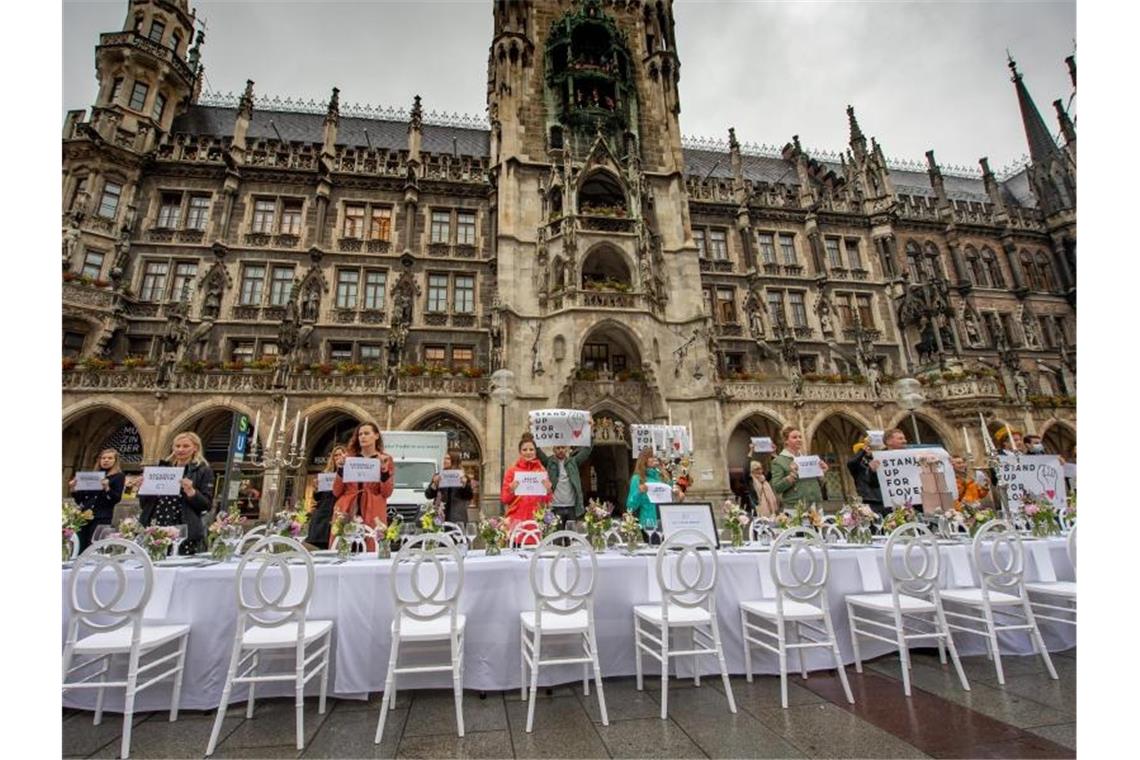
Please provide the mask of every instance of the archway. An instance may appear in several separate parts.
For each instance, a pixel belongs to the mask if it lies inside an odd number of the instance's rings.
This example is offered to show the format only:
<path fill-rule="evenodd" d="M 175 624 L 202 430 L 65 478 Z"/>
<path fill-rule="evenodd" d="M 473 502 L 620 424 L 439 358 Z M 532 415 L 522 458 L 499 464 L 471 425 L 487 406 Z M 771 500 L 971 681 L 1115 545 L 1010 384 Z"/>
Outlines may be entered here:
<path fill-rule="evenodd" d="M 1066 422 L 1056 421 L 1048 425 L 1042 437 L 1042 442 L 1047 453 L 1059 455 L 1066 458 L 1075 460 L 1076 438 L 1076 433 Z"/>
<path fill-rule="evenodd" d="M 760 461 L 763 465 L 766 476 L 770 473 L 771 458 L 779 451 L 781 423 L 776 418 L 756 411 L 738 423 L 729 436 L 725 449 L 725 456 L 728 467 L 730 487 L 733 493 L 739 495 L 744 492 L 744 486 L 749 476 L 748 469 L 752 460 Z M 753 437 L 770 437 L 777 451 L 770 453 L 749 453 L 749 446 Z"/>
<path fill-rule="evenodd" d="M 619 512 L 624 509 L 631 473 L 633 454 L 630 447 L 628 422 L 609 410 L 593 412 L 594 428 L 591 454 L 579 469 L 585 500 L 596 499 L 611 502 Z"/>
<path fill-rule="evenodd" d="M 618 290 L 625 291 L 630 289 L 632 281 L 631 271 L 625 256 L 621 251 L 609 244 L 602 244 L 592 249 L 583 260 L 582 269 L 582 288 L 592 290 Z"/>
<path fill-rule="evenodd" d="M 354 430 L 362 422 L 356 416 L 339 409 L 327 409 L 310 420 L 311 436 L 312 441 L 306 453 L 306 468 L 310 474 L 323 471 L 334 446 L 347 444 Z"/>
<path fill-rule="evenodd" d="M 810 452 L 819 455 L 830 467 L 824 476 L 825 498 L 832 501 L 846 501 L 856 495 L 854 484 L 846 466 L 847 461 L 853 455 L 852 446 L 866 435 L 865 425 L 842 413 L 833 413 L 821 421 L 816 427 L 810 438 Z"/>
<path fill-rule="evenodd" d="M 641 350 L 637 338 L 624 326 L 612 320 L 607 320 L 595 326 L 588 332 L 582 343 L 579 362 L 579 370 L 585 375 L 579 379 L 589 380 L 596 379 L 601 375 L 611 375 L 620 376 L 627 374 L 640 373 L 642 364 Z"/>
<path fill-rule="evenodd" d="M 106 406 L 93 406 L 76 416 L 65 424 L 62 434 L 62 480 L 66 494 L 66 484 L 77 471 L 93 469 L 99 452 L 106 448 L 113 448 L 119 451 L 123 469 L 132 472 L 140 472 L 144 450 L 142 438 L 136 424 L 119 411 Z"/>

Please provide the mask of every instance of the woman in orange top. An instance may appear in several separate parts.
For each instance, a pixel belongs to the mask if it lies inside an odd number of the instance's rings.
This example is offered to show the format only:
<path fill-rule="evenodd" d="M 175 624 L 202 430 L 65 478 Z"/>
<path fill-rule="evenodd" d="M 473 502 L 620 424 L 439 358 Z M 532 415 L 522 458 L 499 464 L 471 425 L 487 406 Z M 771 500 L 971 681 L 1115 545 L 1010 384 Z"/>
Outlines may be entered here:
<path fill-rule="evenodd" d="M 548 504 L 552 498 L 551 485 L 545 468 L 537 457 L 535 444 L 530 433 L 525 433 L 520 440 L 519 449 L 520 457 L 504 474 L 500 499 L 505 508 L 504 515 L 510 523 L 534 519 L 535 512 L 541 505 Z M 521 472 L 530 472 L 541 473 L 546 491 L 545 495 L 515 495 L 516 484 L 515 475 Z"/>
<path fill-rule="evenodd" d="M 359 514 L 367 525 L 374 528 L 387 525 L 387 499 L 393 492 L 395 480 L 395 466 L 391 457 L 384 453 L 381 435 L 378 426 L 370 421 L 359 425 L 348 444 L 346 453 L 348 457 L 363 457 L 380 459 L 380 482 L 343 482 L 343 467 L 338 467 L 332 490 L 335 500 L 334 511 L 352 516 Z M 330 532 L 330 546 L 333 538 Z"/>

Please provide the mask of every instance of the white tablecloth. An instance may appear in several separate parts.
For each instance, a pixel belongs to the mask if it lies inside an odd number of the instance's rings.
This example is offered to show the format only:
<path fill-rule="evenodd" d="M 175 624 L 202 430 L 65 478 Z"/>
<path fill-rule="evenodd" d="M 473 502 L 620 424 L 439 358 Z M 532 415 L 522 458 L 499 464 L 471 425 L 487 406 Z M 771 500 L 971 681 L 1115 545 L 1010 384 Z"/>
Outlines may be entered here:
<path fill-rule="evenodd" d="M 392 561 L 370 559 L 317 567 L 309 618 L 335 620 L 331 694 L 351 698 L 382 690 L 388 663 L 393 606 L 389 582 Z M 235 563 L 200 567 L 158 568 L 151 610 L 168 622 L 191 625 L 182 698 L 184 709 L 213 709 L 220 700 L 236 623 Z M 519 612 L 534 609 L 527 562 L 510 552 L 492 558 L 473 551 L 466 559 L 461 609 L 467 616 L 464 688 L 491 691 L 519 688 Z M 599 555 L 595 612 L 601 669 L 604 677 L 634 674 L 633 605 L 660 600 L 652 581 L 652 556 L 630 556 L 609 552 Z M 732 674 L 745 672 L 738 602 L 772 596 L 775 590 L 767 570 L 769 551 L 719 552 L 717 611 L 728 668 Z M 829 604 L 844 663 L 853 662 L 844 595 L 889 588 L 881 543 L 871 547 L 832 546 L 830 553 Z M 1026 541 L 1026 579 L 1075 579 L 1062 539 Z M 968 544 L 942 545 L 943 586 L 973 585 Z M 1075 647 L 1075 628 L 1042 620 L 1040 624 L 1048 649 L 1056 651 Z M 171 686 L 159 683 L 137 697 L 139 710 L 168 709 Z M 565 683 L 582 677 L 579 665 L 541 670 L 541 685 Z M 1028 635 L 1012 633 L 1001 636 L 1002 653 L 1031 654 Z M 401 685 L 451 688 L 448 673 L 401 678 Z M 960 654 L 984 654 L 986 644 L 981 636 L 954 634 Z M 93 710 L 95 691 L 82 690 L 65 693 L 64 705 Z M 753 668 L 756 673 L 778 673 L 777 659 L 762 650 L 753 650 Z M 834 667 L 829 655 L 821 649 L 806 652 L 809 670 Z M 872 658 L 895 650 L 882 642 L 861 640 L 863 658 Z M 259 695 L 291 694 L 291 684 L 260 685 Z M 122 710 L 122 689 L 107 692 L 105 709 Z M 703 673 L 716 673 L 716 659 L 707 656 L 699 661 Z M 659 673 L 655 660 L 644 658 L 647 675 Z M 64 574 L 64 624 L 69 617 L 65 593 L 71 570 Z M 692 657 L 674 673 L 691 676 Z M 244 699 L 245 689 L 235 689 L 234 701 Z M 1051 562 L 1036 562 L 1035 554 L 1047 556 Z"/>

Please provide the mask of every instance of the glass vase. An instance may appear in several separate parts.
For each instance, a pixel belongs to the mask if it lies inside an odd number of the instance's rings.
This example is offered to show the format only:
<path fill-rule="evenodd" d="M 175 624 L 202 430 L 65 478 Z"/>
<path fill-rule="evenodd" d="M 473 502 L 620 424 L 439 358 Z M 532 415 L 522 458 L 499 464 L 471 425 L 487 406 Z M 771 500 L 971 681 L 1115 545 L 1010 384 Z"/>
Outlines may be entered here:
<path fill-rule="evenodd" d="M 159 545 L 151 545 L 146 548 L 148 556 L 152 562 L 157 562 L 167 558 L 168 547 Z"/>
<path fill-rule="evenodd" d="M 383 538 L 377 539 L 377 554 L 380 559 L 391 559 L 391 543 Z"/>
<path fill-rule="evenodd" d="M 501 553 L 501 547 L 498 542 L 491 541 L 487 544 L 485 548 L 485 556 L 499 556 Z"/>
<path fill-rule="evenodd" d="M 745 542 L 744 539 L 744 534 L 743 530 L 737 529 L 731 531 L 731 547 L 734 549 L 739 549 L 743 547 Z"/>
<path fill-rule="evenodd" d="M 590 534 L 590 543 L 595 552 L 604 552 L 606 549 L 606 542 L 605 535 L 599 532 Z"/>

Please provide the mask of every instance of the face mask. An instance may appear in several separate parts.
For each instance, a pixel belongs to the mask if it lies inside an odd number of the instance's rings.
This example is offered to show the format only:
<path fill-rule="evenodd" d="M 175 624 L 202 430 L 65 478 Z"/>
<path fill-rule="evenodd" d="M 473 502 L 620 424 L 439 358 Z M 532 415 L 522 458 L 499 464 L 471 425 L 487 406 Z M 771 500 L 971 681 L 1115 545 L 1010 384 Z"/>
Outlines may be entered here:
<path fill-rule="evenodd" d="M 1045 452 L 1043 444 L 1035 444 L 1029 447 L 1029 453 L 1034 454 L 1044 454 Z"/>

